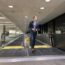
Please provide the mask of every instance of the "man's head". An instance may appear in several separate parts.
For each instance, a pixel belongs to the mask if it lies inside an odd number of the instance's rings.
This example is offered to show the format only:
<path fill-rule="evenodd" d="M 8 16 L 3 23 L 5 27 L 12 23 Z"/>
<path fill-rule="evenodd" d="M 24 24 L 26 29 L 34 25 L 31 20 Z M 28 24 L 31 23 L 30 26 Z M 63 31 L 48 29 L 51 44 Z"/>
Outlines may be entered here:
<path fill-rule="evenodd" d="M 33 16 L 33 20 L 36 21 L 37 20 L 37 16 Z"/>

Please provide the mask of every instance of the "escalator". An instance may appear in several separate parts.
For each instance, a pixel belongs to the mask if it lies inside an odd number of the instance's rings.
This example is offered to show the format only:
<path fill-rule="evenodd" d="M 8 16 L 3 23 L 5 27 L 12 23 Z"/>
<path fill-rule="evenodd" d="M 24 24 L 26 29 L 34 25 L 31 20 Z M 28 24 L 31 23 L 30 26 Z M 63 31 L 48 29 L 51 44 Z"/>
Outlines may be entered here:
<path fill-rule="evenodd" d="M 36 51 L 33 53 L 31 52 L 31 48 L 25 49 L 23 45 L 23 37 L 21 35 L 18 39 L 11 43 L 7 46 L 3 47 L 5 48 L 0 49 L 0 57 L 23 57 L 24 55 L 24 57 L 28 55 L 29 56 L 38 56 L 51 55 L 65 55 L 65 52 L 60 50 L 56 48 L 52 48 L 50 45 L 43 43 L 45 42 L 42 43 L 37 40 L 36 43 L 35 47 Z"/>

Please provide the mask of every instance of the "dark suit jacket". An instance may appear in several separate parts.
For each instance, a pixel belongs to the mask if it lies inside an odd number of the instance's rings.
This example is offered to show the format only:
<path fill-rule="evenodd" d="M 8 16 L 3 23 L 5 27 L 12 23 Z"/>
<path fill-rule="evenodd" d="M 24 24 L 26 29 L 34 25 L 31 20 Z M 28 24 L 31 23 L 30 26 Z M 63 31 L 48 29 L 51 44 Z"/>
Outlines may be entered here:
<path fill-rule="evenodd" d="M 34 24 L 33 26 L 34 21 L 32 21 L 29 23 L 29 27 L 27 28 L 29 28 L 29 32 L 33 34 L 36 34 L 37 32 L 38 31 L 33 31 L 32 28 L 34 28 Z M 36 29 L 38 29 L 38 23 L 36 26 Z"/>

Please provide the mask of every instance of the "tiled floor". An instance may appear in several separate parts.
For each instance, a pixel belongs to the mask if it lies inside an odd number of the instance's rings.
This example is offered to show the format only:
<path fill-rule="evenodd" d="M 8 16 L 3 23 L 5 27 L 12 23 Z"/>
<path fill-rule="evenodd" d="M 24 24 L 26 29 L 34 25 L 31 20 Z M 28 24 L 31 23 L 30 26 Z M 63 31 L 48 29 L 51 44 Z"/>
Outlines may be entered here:
<path fill-rule="evenodd" d="M 35 49 L 37 50 L 33 53 L 32 54 L 31 49 L 28 50 L 28 54 L 26 49 L 14 49 L 4 50 L 0 50 L 0 57 L 16 57 L 23 56 L 27 56 L 27 54 L 30 56 L 37 56 L 50 55 L 65 55 L 65 52 L 62 51 L 58 49 L 54 48 L 45 48 L 41 49 Z"/>
<path fill-rule="evenodd" d="M 7 62 L 4 63 L 0 62 L 0 65 L 65 65 L 65 60 L 49 60 L 47 61 L 30 61 L 26 62 L 28 61 L 24 62 L 11 62 L 5 63 Z"/>

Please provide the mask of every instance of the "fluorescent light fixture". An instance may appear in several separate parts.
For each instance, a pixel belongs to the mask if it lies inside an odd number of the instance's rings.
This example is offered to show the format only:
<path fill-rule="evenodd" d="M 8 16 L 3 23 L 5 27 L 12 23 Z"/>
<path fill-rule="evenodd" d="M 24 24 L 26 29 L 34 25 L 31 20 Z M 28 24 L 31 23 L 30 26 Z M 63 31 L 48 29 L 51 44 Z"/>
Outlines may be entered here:
<path fill-rule="evenodd" d="M 10 8 L 13 8 L 13 6 L 11 5 L 7 6 Z"/>
<path fill-rule="evenodd" d="M 46 9 L 44 7 L 40 7 L 41 10 Z"/>
<path fill-rule="evenodd" d="M 0 17 L 0 19 L 6 19 L 6 17 Z"/>
<path fill-rule="evenodd" d="M 50 2 L 52 0 L 45 0 L 45 2 Z"/>
<path fill-rule="evenodd" d="M 9 33 L 15 34 L 17 32 L 14 30 L 9 30 Z"/>

